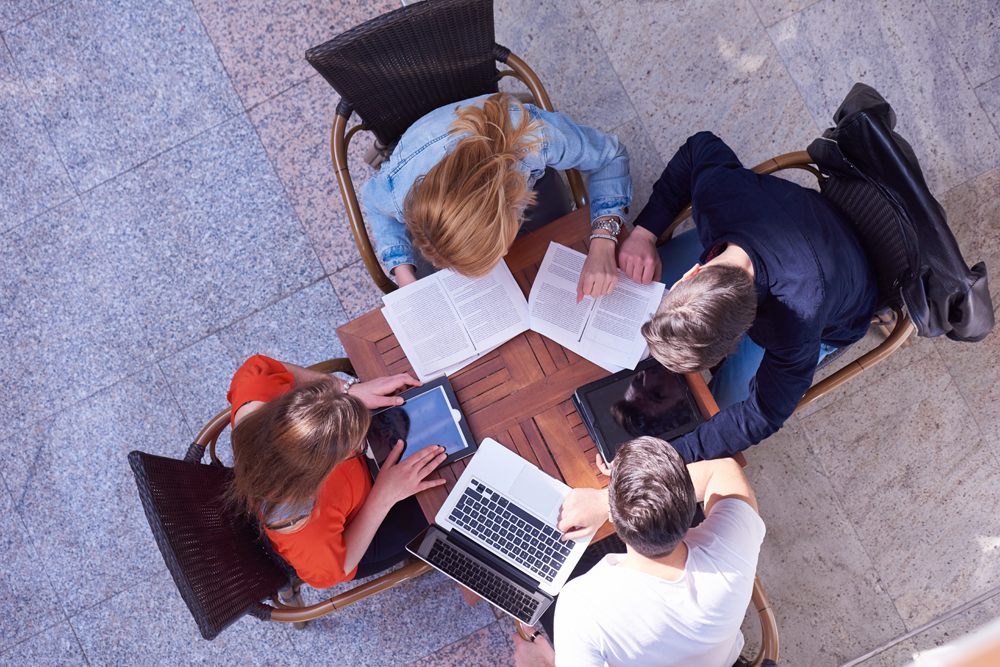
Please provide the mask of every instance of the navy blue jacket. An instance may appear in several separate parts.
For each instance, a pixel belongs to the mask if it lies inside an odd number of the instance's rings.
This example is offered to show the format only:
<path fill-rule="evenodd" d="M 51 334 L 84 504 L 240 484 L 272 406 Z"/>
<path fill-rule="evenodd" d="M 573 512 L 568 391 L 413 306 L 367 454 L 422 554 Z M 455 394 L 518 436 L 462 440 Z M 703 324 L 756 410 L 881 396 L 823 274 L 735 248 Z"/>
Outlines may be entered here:
<path fill-rule="evenodd" d="M 840 348 L 864 337 L 876 304 L 876 282 L 859 242 L 839 213 L 818 193 L 777 177 L 757 174 L 744 168 L 734 152 L 720 139 L 707 131 L 691 137 L 669 162 L 635 223 L 658 236 L 690 200 L 693 205 L 693 217 L 705 254 L 717 243 L 732 242 L 748 253 L 753 264 L 758 306 L 755 320 L 748 334 L 766 353 L 750 387 L 749 399 L 728 407 L 689 434 L 672 442 L 687 462 L 729 456 L 750 447 L 776 432 L 788 419 L 811 384 L 822 342 Z"/>

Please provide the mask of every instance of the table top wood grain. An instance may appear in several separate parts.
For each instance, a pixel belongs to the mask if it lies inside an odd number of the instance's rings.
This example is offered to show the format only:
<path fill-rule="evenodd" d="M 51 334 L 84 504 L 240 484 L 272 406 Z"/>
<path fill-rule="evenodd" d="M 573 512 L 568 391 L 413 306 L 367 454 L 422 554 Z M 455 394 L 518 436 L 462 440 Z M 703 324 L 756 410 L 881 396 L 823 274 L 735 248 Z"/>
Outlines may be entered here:
<path fill-rule="evenodd" d="M 531 330 L 519 335 L 449 377 L 476 442 L 491 437 L 570 487 L 605 488 L 609 479 L 600 474 L 595 464 L 596 448 L 570 398 L 578 387 L 608 375 L 607 371 Z M 359 378 L 364 381 L 391 374 L 413 371 L 380 309 L 368 313 L 336 329 Z M 516 241 L 504 259 L 526 297 L 551 240 L 585 253 L 589 250 L 590 220 L 588 210 L 578 210 Z M 418 501 L 431 522 L 465 468 L 467 459 L 454 462 L 433 475 L 447 480 L 446 484 L 418 494 Z M 701 375 L 689 374 L 687 380 L 706 420 L 719 410 Z M 607 522 L 594 539 L 599 539 L 614 531 Z"/>

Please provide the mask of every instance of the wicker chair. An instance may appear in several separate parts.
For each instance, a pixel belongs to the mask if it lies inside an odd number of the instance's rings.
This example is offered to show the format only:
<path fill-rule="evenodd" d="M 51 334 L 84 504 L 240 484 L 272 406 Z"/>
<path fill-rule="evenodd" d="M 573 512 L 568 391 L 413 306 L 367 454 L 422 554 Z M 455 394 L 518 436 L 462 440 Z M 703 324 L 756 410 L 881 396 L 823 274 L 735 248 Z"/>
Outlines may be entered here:
<path fill-rule="evenodd" d="M 216 440 L 230 422 L 230 408 L 213 417 L 190 446 L 183 461 L 134 451 L 128 454 L 146 516 L 167 566 L 203 637 L 210 640 L 244 615 L 250 614 L 262 620 L 291 623 L 299 627 L 307 621 L 329 614 L 429 571 L 431 567 L 421 562 L 413 562 L 318 604 L 306 607 L 292 607 L 281 603 L 291 595 L 278 596 L 279 589 L 297 594 L 300 581 L 290 576 L 286 565 L 277 560 L 251 520 L 227 510 L 222 503 L 222 493 L 234 473 L 219 461 L 215 452 Z M 309 367 L 322 372 L 354 372 L 348 359 L 335 359 Z M 210 449 L 211 464 L 201 464 L 206 446 Z M 262 603 L 269 597 L 274 606 Z"/>
<path fill-rule="evenodd" d="M 878 304 L 871 324 L 881 326 L 888 334 L 885 340 L 874 349 L 810 387 L 798 404 L 796 411 L 800 410 L 883 360 L 905 344 L 915 328 L 904 311 L 898 279 L 907 266 L 898 225 L 894 224 L 894 211 L 883 202 L 882 196 L 874 187 L 859 179 L 849 179 L 821 174 L 806 151 L 800 151 L 779 156 L 753 167 L 755 173 L 768 174 L 787 169 L 801 169 L 813 174 L 818 180 L 822 194 L 835 205 L 850 223 L 858 237 L 875 273 L 878 287 Z M 692 214 L 690 203 L 674 220 L 656 242 L 660 247 L 670 239 L 675 229 Z M 848 351 L 848 346 L 828 355 L 816 370 L 825 367 Z"/>
<path fill-rule="evenodd" d="M 447 104 L 498 91 L 498 81 L 505 76 L 515 76 L 526 85 L 538 107 L 552 112 L 553 105 L 537 75 L 518 57 L 494 41 L 493 0 L 427 0 L 386 13 L 305 52 L 307 60 L 341 96 L 331 134 L 331 151 L 340 190 L 354 237 L 369 274 L 384 293 L 397 289 L 381 266 L 370 241 L 348 167 L 348 143 L 360 129 L 373 132 L 378 147 L 388 153 L 409 126 L 427 113 Z M 581 175 L 575 169 L 566 172 L 576 207 L 588 205 L 587 193 Z M 363 122 L 347 131 L 347 122 L 355 111 Z M 497 61 L 507 65 L 512 69 L 498 72 Z"/>

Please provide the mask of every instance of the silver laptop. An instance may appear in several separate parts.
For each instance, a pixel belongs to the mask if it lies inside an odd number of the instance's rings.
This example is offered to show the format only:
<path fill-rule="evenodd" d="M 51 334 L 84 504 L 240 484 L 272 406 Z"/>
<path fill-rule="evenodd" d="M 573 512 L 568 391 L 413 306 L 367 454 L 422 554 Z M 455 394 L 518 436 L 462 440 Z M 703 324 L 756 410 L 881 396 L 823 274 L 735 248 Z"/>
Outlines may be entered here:
<path fill-rule="evenodd" d="M 535 624 L 567 580 L 593 536 L 563 542 L 556 526 L 561 505 L 571 488 L 551 477 L 491 438 L 481 444 L 429 528 L 407 546 L 409 551 L 514 617 L 528 624 Z"/>

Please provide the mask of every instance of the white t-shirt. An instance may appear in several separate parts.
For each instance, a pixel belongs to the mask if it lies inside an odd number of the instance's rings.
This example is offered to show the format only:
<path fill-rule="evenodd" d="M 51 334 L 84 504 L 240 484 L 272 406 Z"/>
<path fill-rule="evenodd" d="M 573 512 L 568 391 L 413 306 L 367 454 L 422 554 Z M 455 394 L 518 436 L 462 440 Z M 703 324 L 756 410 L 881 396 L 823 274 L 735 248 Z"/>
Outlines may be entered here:
<path fill-rule="evenodd" d="M 587 573 L 569 582 L 561 591 L 555 613 L 555 650 L 557 667 L 625 666 L 632 667 L 732 667 L 745 643 L 740 628 L 751 597 L 758 556 L 765 533 L 764 522 L 747 503 L 728 497 L 714 504 L 708 517 L 697 527 L 690 529 L 684 540 L 688 548 L 685 571 L 677 582 L 618 566 L 625 558 L 625 554 L 610 554 Z"/>

